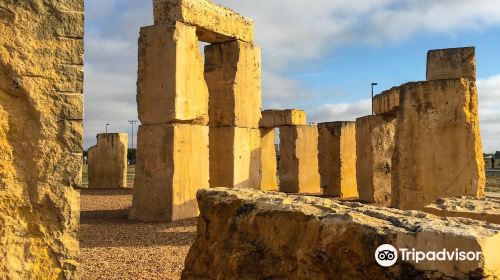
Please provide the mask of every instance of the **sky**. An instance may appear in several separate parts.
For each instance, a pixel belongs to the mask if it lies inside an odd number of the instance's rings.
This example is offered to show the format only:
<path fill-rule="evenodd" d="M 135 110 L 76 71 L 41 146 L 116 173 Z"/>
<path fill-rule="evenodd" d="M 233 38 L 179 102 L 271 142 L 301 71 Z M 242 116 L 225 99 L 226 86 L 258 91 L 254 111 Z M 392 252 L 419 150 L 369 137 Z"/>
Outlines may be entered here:
<path fill-rule="evenodd" d="M 476 46 L 480 123 L 484 152 L 500 151 L 500 0 L 310 0 L 216 0 L 215 2 L 228 7 L 255 21 L 255 43 L 262 48 L 262 87 L 263 109 L 297 108 L 304 109 L 310 122 L 353 120 L 371 113 L 371 82 L 378 82 L 375 94 L 407 82 L 425 80 L 426 52 L 431 49 L 471 46 Z M 96 134 L 105 132 L 105 124 L 109 123 L 108 132 L 132 132 L 127 120 L 137 120 L 136 95 L 137 65 L 137 44 L 139 27 L 153 25 L 152 0 L 85 0 L 86 9 L 85 64 L 85 149 L 95 144 Z"/>

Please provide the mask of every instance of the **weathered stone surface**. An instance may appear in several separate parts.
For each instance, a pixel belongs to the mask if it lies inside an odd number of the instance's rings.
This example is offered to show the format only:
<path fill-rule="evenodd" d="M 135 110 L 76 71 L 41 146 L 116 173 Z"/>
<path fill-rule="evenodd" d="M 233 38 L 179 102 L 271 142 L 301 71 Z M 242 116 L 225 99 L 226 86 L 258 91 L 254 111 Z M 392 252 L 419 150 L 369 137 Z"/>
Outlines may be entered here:
<path fill-rule="evenodd" d="M 204 79 L 204 60 L 198 46 L 198 40 L 194 27 L 177 22 L 172 24 L 163 24 L 141 28 L 139 43 L 138 85 L 137 101 L 139 117 L 142 124 L 182 123 L 202 124 L 206 125 L 208 121 L 208 89 Z"/>
<path fill-rule="evenodd" d="M 261 146 L 260 166 L 261 170 L 261 178 L 260 189 L 268 191 L 278 191 L 277 176 L 277 162 L 275 142 L 275 128 L 260 128 Z"/>
<path fill-rule="evenodd" d="M 328 122 L 318 124 L 318 156 L 319 170 L 321 182 L 321 186 L 325 195 L 344 197 L 358 197 L 356 173 L 356 129 L 355 122 Z"/>
<path fill-rule="evenodd" d="M 154 14 L 154 20 L 155 24 L 169 23 L 177 21 L 193 25 L 197 27 L 197 33 L 201 41 L 212 43 L 225 42 L 230 41 L 235 39 L 252 43 L 254 38 L 253 21 L 238 14 L 231 10 L 207 0 L 153 0 Z"/>
<path fill-rule="evenodd" d="M 25 0 L 21 1 L 0 1 L 0 279 L 75 279 L 78 266 L 77 260 L 79 248 L 77 235 L 79 222 L 79 192 L 72 188 L 80 184 L 82 161 L 83 75 L 83 0 L 47 0 L 43 1 Z"/>
<path fill-rule="evenodd" d="M 252 190 L 208 189 L 199 191 L 198 198 L 201 213 L 198 219 L 198 234 L 186 260 L 182 279 L 473 279 L 495 279 L 500 277 L 499 247 L 500 243 L 500 226 L 466 219 L 454 218 L 442 218 L 416 211 L 408 211 L 364 205 L 357 203 L 341 203 L 326 199 L 303 196 L 287 196 L 281 193 L 268 193 Z M 396 248 L 423 251 L 466 251 L 481 252 L 481 259 L 473 261 L 404 261 L 399 253 L 399 259 L 393 267 L 385 268 L 376 263 L 374 256 L 377 247 L 383 244 L 393 244 Z"/>
<path fill-rule="evenodd" d="M 396 123 L 395 116 L 374 115 L 356 119 L 357 167 L 357 178 L 359 197 L 362 201 L 375 203 L 387 206 L 391 204 L 391 194 L 392 172 L 394 164 L 392 161 L 395 147 Z"/>
<path fill-rule="evenodd" d="M 280 191 L 288 193 L 309 193 L 314 194 L 321 193 L 318 160 L 318 130 L 316 126 L 280 126 L 280 149 L 281 155 L 279 167 Z"/>
<path fill-rule="evenodd" d="M 303 110 L 293 109 L 279 110 L 273 109 L 262 111 L 262 119 L 260 123 L 260 127 L 267 128 L 273 128 L 281 126 L 287 126 L 306 125 L 306 114 Z"/>
<path fill-rule="evenodd" d="M 261 178 L 260 165 L 260 148 L 261 142 L 259 129 L 232 127 L 210 127 L 210 187 L 247 188 L 251 188 L 260 189 Z"/>
<path fill-rule="evenodd" d="M 138 132 L 137 161 L 134 188 L 133 203 L 129 217 L 133 220 L 148 221 L 171 221 L 194 217 L 198 216 L 198 209 L 196 199 L 197 189 L 209 187 L 208 140 L 208 127 L 204 126 L 184 124 L 166 124 L 164 125 L 141 125 Z"/>
<path fill-rule="evenodd" d="M 392 200 L 393 206 L 402 209 L 419 209 L 435 201 L 439 198 L 459 196 L 484 196 L 485 178 L 483 154 L 478 119 L 478 111 L 477 90 L 475 82 L 464 79 L 451 79 L 426 82 L 411 83 L 401 86 L 401 102 L 397 117 L 397 128 L 395 154 L 393 159 Z"/>
<path fill-rule="evenodd" d="M 88 165 L 89 188 L 127 188 L 127 163 L 128 141 L 128 133 L 108 133 L 106 134 L 97 134 L 97 144 L 88 150 Z"/>
<path fill-rule="evenodd" d="M 399 87 L 393 87 L 392 89 L 384 91 L 380 94 L 376 95 L 373 100 L 374 113 L 378 115 L 381 114 L 395 114 L 399 108 Z"/>
<path fill-rule="evenodd" d="M 207 83 L 209 91 L 209 106 L 210 126 L 233 126 L 247 128 L 259 128 L 259 124 L 261 117 L 261 49 L 249 43 L 238 41 L 229 42 L 209 45 L 205 46 L 205 79 Z"/>
<path fill-rule="evenodd" d="M 476 79 L 476 70 L 475 47 L 467 47 L 465 48 L 456 48 L 448 49 L 430 50 L 427 55 L 427 81 L 443 79 L 454 79 L 463 78 L 475 81 Z"/>
<path fill-rule="evenodd" d="M 488 198 L 466 197 L 456 197 L 452 198 L 448 198 L 438 199 L 435 203 L 428 205 L 423 208 L 423 211 L 432 214 L 443 217 L 460 217 L 489 222 L 491 223 L 500 224 L 500 200 Z"/>

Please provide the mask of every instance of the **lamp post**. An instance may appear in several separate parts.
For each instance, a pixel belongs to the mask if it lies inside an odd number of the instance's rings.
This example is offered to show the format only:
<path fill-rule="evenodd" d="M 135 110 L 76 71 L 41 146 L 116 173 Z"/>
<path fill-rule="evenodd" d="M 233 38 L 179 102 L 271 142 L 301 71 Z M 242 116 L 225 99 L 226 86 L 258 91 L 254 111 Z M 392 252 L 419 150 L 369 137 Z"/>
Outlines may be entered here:
<path fill-rule="evenodd" d="M 135 120 L 129 120 L 128 123 L 131 124 L 132 128 L 132 149 L 134 149 L 134 125 L 138 122 Z"/>
<path fill-rule="evenodd" d="M 107 135 L 108 131 L 108 126 L 111 124 L 107 123 L 105 126 L 105 132 Z"/>
<path fill-rule="evenodd" d="M 371 98 L 372 106 L 372 115 L 374 115 L 374 108 L 373 104 L 374 94 L 374 86 L 376 86 L 379 84 L 377 83 L 371 83 L 371 96 L 372 100 Z"/>

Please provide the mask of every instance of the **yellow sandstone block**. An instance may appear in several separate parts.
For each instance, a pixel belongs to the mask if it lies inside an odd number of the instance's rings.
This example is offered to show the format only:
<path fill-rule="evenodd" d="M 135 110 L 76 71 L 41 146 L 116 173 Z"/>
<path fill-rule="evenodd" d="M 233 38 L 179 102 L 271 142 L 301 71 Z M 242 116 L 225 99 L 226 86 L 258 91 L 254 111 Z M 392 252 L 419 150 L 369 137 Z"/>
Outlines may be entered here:
<path fill-rule="evenodd" d="M 153 3 L 155 25 L 159 24 L 175 22 L 182 22 L 197 27 L 197 34 L 201 41 L 211 43 L 217 43 L 238 40 L 251 43 L 253 42 L 254 32 L 253 21 L 240 15 L 233 11 L 225 7 L 216 4 L 208 0 L 154 0 Z"/>
<path fill-rule="evenodd" d="M 198 47 L 198 41 L 195 28 L 182 23 L 177 22 L 172 24 L 163 24 L 141 28 L 139 43 L 138 87 L 137 100 L 139 118 L 142 124 L 186 123 L 207 125 L 208 121 L 208 89 L 204 79 L 204 62 L 203 57 Z"/>
<path fill-rule="evenodd" d="M 484 164 L 478 117 L 478 110 L 477 89 L 474 81 L 463 79 L 450 79 L 425 82 L 409 83 L 401 86 L 401 99 L 400 108 L 397 115 L 397 124 L 396 145 L 393 166 L 392 193 L 393 197 L 392 206 L 402 209 L 419 209 L 441 198 L 460 196 L 484 196 L 485 180 Z"/>
<path fill-rule="evenodd" d="M 200 188 L 209 188 L 209 174 L 208 127 L 204 126 L 185 124 L 164 124 L 162 125 L 140 125 L 138 133 L 138 140 L 136 173 L 134 185 L 133 203 L 129 218 L 133 220 L 148 221 L 172 221 L 195 217 L 199 214 L 196 199 L 196 193 Z"/>
<path fill-rule="evenodd" d="M 127 188 L 127 163 L 128 141 L 128 133 L 108 133 L 106 134 L 97 134 L 97 145 L 94 146 L 88 149 L 88 166 L 89 188 Z"/>
<path fill-rule="evenodd" d="M 293 109 L 279 110 L 273 109 L 262 111 L 262 119 L 259 127 L 269 128 L 273 128 L 283 126 L 291 126 L 306 125 L 306 114 L 303 110 Z"/>
<path fill-rule="evenodd" d="M 321 181 L 321 186 L 325 195 L 344 197 L 358 197 L 356 173 L 356 129 L 355 122 L 328 122 L 328 123 L 318 123 L 318 151 L 319 169 Z"/>
<path fill-rule="evenodd" d="M 319 169 L 318 164 L 318 130 L 316 126 L 280 126 L 280 149 L 281 155 L 279 167 L 280 191 L 288 193 L 304 193 L 317 194 L 321 193 Z"/>

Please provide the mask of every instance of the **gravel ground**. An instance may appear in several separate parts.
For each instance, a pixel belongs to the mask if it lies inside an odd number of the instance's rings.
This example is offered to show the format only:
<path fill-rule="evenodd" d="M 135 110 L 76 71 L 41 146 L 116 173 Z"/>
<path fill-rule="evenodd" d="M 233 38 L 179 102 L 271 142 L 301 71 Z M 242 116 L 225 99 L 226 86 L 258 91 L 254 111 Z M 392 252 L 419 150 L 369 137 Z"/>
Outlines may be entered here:
<path fill-rule="evenodd" d="M 132 201 L 132 189 L 116 190 L 85 190 L 81 190 L 81 219 L 80 236 L 81 258 L 81 279 L 179 279 L 184 266 L 184 260 L 194 240 L 196 232 L 196 219 L 192 219 L 168 223 L 146 223 L 128 222 L 127 217 L 128 211 Z"/>

